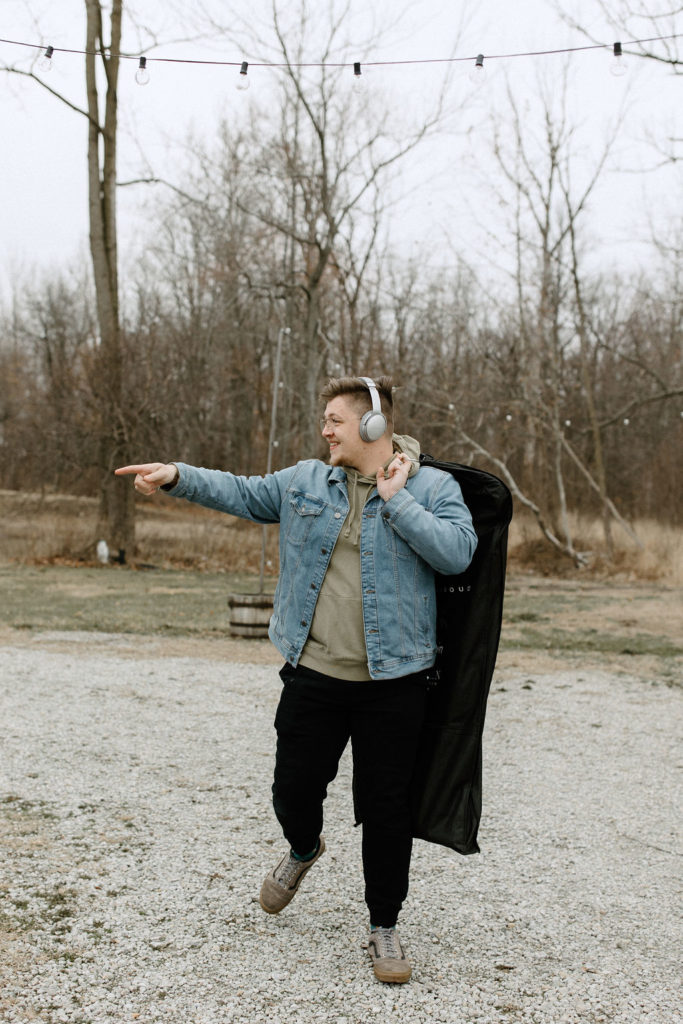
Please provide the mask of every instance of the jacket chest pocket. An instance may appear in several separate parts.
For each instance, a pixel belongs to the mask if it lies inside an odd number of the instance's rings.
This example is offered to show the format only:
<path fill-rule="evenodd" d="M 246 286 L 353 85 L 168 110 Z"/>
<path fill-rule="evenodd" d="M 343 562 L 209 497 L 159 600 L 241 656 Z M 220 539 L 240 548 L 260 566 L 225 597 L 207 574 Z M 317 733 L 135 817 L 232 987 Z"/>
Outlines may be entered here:
<path fill-rule="evenodd" d="M 320 521 L 319 516 L 326 506 L 321 500 L 308 494 L 294 492 L 289 495 L 289 505 L 286 535 L 287 542 L 299 547 L 305 544 L 314 528 Z"/>

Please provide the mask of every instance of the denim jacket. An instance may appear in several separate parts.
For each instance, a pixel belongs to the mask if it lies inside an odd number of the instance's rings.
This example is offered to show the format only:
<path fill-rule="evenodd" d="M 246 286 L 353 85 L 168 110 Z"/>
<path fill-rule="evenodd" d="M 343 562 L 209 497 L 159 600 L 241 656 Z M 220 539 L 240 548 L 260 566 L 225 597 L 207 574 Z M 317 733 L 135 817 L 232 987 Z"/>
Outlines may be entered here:
<path fill-rule="evenodd" d="M 385 502 L 374 487 L 363 508 L 360 543 L 363 618 L 370 676 L 375 679 L 395 678 L 432 667 L 436 656 L 436 599 L 434 573 L 457 574 L 468 568 L 478 541 L 459 486 L 450 474 L 423 465 L 398 493 Z M 280 523 L 280 571 L 269 630 L 270 639 L 290 665 L 297 664 L 307 638 L 318 594 L 335 544 L 349 509 L 345 470 L 315 460 L 306 460 L 266 476 L 236 476 L 231 473 L 194 467 L 176 462 L 180 478 L 170 494 L 262 524 Z"/>

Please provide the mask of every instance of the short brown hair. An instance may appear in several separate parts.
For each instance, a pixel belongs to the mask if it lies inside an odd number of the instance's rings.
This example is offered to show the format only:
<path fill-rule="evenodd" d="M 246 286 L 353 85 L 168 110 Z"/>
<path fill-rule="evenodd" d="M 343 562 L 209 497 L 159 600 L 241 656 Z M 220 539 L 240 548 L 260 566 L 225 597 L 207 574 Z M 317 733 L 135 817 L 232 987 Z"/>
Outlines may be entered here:
<path fill-rule="evenodd" d="M 372 409 L 372 397 L 368 386 L 358 377 L 345 376 L 337 378 L 330 378 L 320 394 L 321 401 L 325 404 L 337 397 L 347 397 L 351 398 L 353 405 L 361 415 Z M 389 427 L 393 428 L 393 413 L 392 378 L 385 375 L 372 378 L 376 386 L 380 399 L 381 409 L 385 416 Z"/>

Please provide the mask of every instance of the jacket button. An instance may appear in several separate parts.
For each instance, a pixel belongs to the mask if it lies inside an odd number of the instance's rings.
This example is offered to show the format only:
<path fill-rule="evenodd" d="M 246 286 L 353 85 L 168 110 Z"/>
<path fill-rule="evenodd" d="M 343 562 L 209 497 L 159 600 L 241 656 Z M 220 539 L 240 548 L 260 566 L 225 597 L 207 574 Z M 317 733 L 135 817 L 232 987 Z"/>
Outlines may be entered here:
<path fill-rule="evenodd" d="M 324 548 L 320 550 L 323 555 L 326 555 L 328 552 L 328 550 Z"/>
<path fill-rule="evenodd" d="M 311 583 L 310 587 L 315 590 L 316 589 L 316 585 L 315 583 Z"/>
<path fill-rule="evenodd" d="M 307 622 L 304 620 L 302 620 L 300 624 L 301 626 L 305 627 L 307 626 Z"/>
<path fill-rule="evenodd" d="M 334 518 L 337 519 L 341 518 L 341 513 L 335 511 Z"/>

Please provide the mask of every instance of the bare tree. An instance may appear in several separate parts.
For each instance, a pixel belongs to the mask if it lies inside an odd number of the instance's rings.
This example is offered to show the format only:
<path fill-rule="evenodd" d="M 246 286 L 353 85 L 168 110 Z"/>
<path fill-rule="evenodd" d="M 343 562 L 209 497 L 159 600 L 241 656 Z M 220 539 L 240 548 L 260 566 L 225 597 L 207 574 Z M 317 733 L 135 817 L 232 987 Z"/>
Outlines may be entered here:
<path fill-rule="evenodd" d="M 86 21 L 85 60 L 86 108 L 56 91 L 38 75 L 34 68 L 28 70 L 14 66 L 4 70 L 29 77 L 73 110 L 83 115 L 88 122 L 88 202 L 90 247 L 99 331 L 98 367 L 95 375 L 99 416 L 96 428 L 98 440 L 98 461 L 101 473 L 99 534 L 106 536 L 111 548 L 118 551 L 122 561 L 134 549 L 135 535 L 134 502 L 129 488 L 118 487 L 112 475 L 113 468 L 128 459 L 127 425 L 125 421 L 124 378 L 120 325 L 116 211 L 116 173 L 118 106 L 117 87 L 121 48 L 123 0 L 112 0 L 105 30 L 105 6 L 98 0 L 84 0 Z M 98 81 L 98 66 L 104 74 L 104 88 Z"/>
<path fill-rule="evenodd" d="M 325 318 L 325 297 L 335 285 L 350 289 L 367 268 L 387 201 L 388 179 L 408 154 L 439 126 L 444 106 L 444 92 L 437 95 L 429 112 L 411 129 L 402 124 L 392 129 L 390 113 L 374 96 L 374 107 L 351 89 L 352 67 L 336 67 L 339 53 L 346 53 L 345 37 L 350 5 L 333 3 L 314 12 L 305 0 L 300 0 L 294 8 L 273 2 L 270 30 L 272 38 L 271 60 L 279 65 L 279 103 L 273 127 L 261 145 L 255 145 L 242 170 L 251 182 L 247 193 L 239 199 L 245 212 L 271 231 L 283 259 L 280 287 L 296 350 L 301 408 L 307 420 L 300 425 L 304 447 L 313 452 L 318 436 L 309 410 L 314 407 L 329 347 L 341 341 Z M 252 50 L 263 51 L 267 43 L 252 31 L 243 34 Z M 224 35 L 234 39 L 234 29 L 221 24 L 214 27 Z M 310 67 L 311 50 L 321 55 L 318 65 Z M 261 134 L 269 111 L 259 110 Z"/>
<path fill-rule="evenodd" d="M 97 397 L 101 413 L 99 423 L 99 462 L 101 470 L 100 501 L 100 530 L 105 530 L 111 548 L 118 551 L 121 562 L 134 550 L 135 538 L 134 501 L 129 489 L 120 488 L 113 476 L 113 468 L 127 462 L 130 455 L 126 414 L 124 357 L 121 339 L 119 300 L 116 199 L 118 103 L 117 88 L 120 59 L 123 0 L 112 0 L 109 22 L 109 41 L 104 36 L 103 7 L 99 0 L 86 0 L 86 83 L 88 114 L 88 167 L 90 244 L 100 337 L 100 356 L 96 381 L 99 386 Z M 98 62 L 104 72 L 105 86 L 101 97 L 97 77 Z"/>
<path fill-rule="evenodd" d="M 683 15 L 683 7 L 672 0 L 598 0 L 595 5 L 614 34 L 614 43 L 619 43 L 623 53 L 619 60 L 626 62 L 634 58 L 655 63 L 669 69 L 675 77 L 683 74 L 681 19 Z M 683 140 L 678 134 L 662 137 L 649 126 L 645 132 L 649 142 L 658 155 L 658 163 L 663 164 L 674 163 L 681 159 L 680 147 Z M 595 34 L 579 19 L 571 5 L 564 0 L 556 0 L 555 6 L 562 19 L 592 43 L 598 45 L 606 40 L 596 38 Z"/>
<path fill-rule="evenodd" d="M 626 45 L 625 52 L 666 65 L 677 75 L 683 73 L 683 60 L 680 53 L 680 18 L 683 13 L 683 7 L 672 0 L 597 0 L 595 6 L 602 14 L 606 23 L 615 31 L 614 41 L 621 41 L 625 36 L 646 41 Z M 556 7 L 564 21 L 594 43 L 605 43 L 604 39 L 598 40 L 590 30 L 578 19 L 573 11 L 560 2 Z"/>
<path fill-rule="evenodd" d="M 580 565 L 586 558 L 575 546 L 568 514 L 570 504 L 567 479 L 567 460 L 598 495 L 605 510 L 606 541 L 610 548 L 609 516 L 630 529 L 607 496 L 602 442 L 588 366 L 583 286 L 577 238 L 585 211 L 605 165 L 614 134 L 607 141 L 578 187 L 572 179 L 576 130 L 566 114 L 564 99 L 568 87 L 566 71 L 562 90 L 542 90 L 540 129 L 536 134 L 528 113 L 521 110 L 510 90 L 505 128 L 495 125 L 493 146 L 495 159 L 506 183 L 499 198 L 511 214 L 511 229 L 515 256 L 512 274 L 517 306 L 517 321 L 512 350 L 507 352 L 503 372 L 507 375 L 510 404 L 507 414 L 519 444 L 519 457 L 502 459 L 468 429 L 461 416 L 458 422 L 459 435 L 478 453 L 487 452 L 499 469 L 504 466 L 506 479 L 518 498 L 533 511 L 546 538 Z M 568 398 L 577 339 L 581 374 L 593 445 L 590 468 L 568 439 Z"/>

